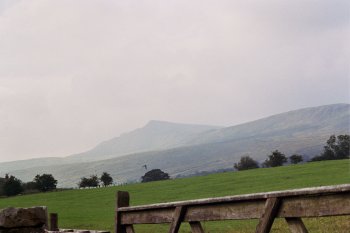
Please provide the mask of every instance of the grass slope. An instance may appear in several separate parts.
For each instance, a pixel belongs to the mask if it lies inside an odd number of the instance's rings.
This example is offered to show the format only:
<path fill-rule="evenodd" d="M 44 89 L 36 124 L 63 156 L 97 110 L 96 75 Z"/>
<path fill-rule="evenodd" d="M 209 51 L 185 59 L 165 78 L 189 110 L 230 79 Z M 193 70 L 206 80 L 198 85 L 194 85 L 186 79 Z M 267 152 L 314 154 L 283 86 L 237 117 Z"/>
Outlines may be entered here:
<path fill-rule="evenodd" d="M 0 208 L 12 206 L 20 207 L 41 206 L 48 206 L 50 212 L 57 212 L 59 216 L 59 225 L 63 228 L 96 229 L 113 230 L 113 224 L 115 200 L 115 194 L 117 190 L 125 190 L 130 192 L 131 198 L 131 205 L 135 205 L 182 200 L 260 192 L 318 186 L 350 183 L 350 160 L 340 160 L 338 161 L 326 161 L 272 168 L 214 174 L 206 176 L 130 185 L 86 190 L 73 190 L 29 195 L 0 199 Z M 331 218 L 311 219 L 305 222 L 311 232 L 349 232 L 350 226 L 350 217 L 335 217 Z M 219 222 L 204 223 L 205 232 L 234 232 L 253 232 L 257 221 L 226 221 Z M 166 226 L 147 225 L 149 226 L 136 226 L 136 232 L 166 232 Z M 283 220 L 277 220 L 273 227 L 273 232 L 288 232 L 286 225 Z M 190 232 L 187 224 L 183 224 L 180 232 Z"/>

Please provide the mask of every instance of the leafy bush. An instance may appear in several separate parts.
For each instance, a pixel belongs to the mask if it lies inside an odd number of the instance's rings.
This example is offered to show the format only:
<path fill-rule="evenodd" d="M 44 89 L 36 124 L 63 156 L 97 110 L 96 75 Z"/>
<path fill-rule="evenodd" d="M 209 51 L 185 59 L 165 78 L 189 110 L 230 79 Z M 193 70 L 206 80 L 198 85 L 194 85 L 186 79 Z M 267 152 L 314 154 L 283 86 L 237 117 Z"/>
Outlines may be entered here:
<path fill-rule="evenodd" d="M 80 188 L 91 187 L 98 187 L 99 185 L 99 180 L 97 176 L 95 175 L 91 175 L 90 178 L 86 178 L 86 177 L 81 178 L 81 180 L 78 185 L 79 185 Z"/>
<path fill-rule="evenodd" d="M 3 186 L 3 191 L 6 196 L 14 196 L 19 194 L 23 192 L 22 181 L 13 176 L 10 176 L 6 175 L 5 180 L 5 182 Z"/>
<path fill-rule="evenodd" d="M 234 164 L 234 168 L 240 171 L 241 170 L 246 170 L 250 169 L 259 168 L 259 166 L 258 162 L 254 160 L 249 156 L 243 156 L 242 158 L 241 156 L 240 162 Z"/>
<path fill-rule="evenodd" d="M 146 172 L 144 176 L 141 177 L 142 182 L 148 182 L 162 180 L 166 180 L 170 178 L 168 174 L 164 172 L 159 169 L 153 169 L 153 170 Z"/>
<path fill-rule="evenodd" d="M 289 159 L 292 164 L 297 164 L 303 161 L 303 159 L 302 155 L 295 154 L 291 156 L 290 155 Z"/>
<path fill-rule="evenodd" d="M 266 167 L 274 167 L 281 166 L 285 163 L 287 162 L 287 158 L 284 154 L 277 150 L 274 150 L 271 155 L 268 155 L 268 159 L 265 160 L 264 165 Z"/>
<path fill-rule="evenodd" d="M 105 172 L 103 172 L 100 179 L 104 186 L 107 186 L 112 184 L 113 183 L 113 179 L 110 175 L 109 173 Z"/>
<path fill-rule="evenodd" d="M 33 181 L 34 183 L 35 181 L 36 188 L 43 192 L 44 192 L 56 189 L 57 184 L 57 180 L 52 176 L 54 175 L 48 174 L 45 174 L 41 175 L 36 175 Z"/>

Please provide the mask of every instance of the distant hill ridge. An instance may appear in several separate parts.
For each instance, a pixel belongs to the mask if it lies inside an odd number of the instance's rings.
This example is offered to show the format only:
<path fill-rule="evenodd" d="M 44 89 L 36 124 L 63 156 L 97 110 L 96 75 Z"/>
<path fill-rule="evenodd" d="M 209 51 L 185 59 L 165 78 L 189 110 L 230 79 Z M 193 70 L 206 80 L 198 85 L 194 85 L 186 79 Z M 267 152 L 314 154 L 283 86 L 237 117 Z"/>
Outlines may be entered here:
<path fill-rule="evenodd" d="M 195 137 L 199 134 L 221 128 L 222 127 L 214 126 L 186 124 L 175 123 L 163 121 L 158 121 L 152 120 L 142 128 L 137 129 L 128 133 L 125 133 L 120 136 L 101 143 L 91 150 L 86 152 L 70 156 L 68 157 L 72 159 L 79 158 L 88 161 L 106 159 L 123 155 L 154 150 L 159 150 L 173 148 L 179 146 Z"/>
<path fill-rule="evenodd" d="M 189 142 L 187 144 L 201 144 L 227 141 L 241 138 L 261 136 L 270 136 L 277 133 L 290 134 L 296 134 L 307 133 L 313 129 L 321 129 L 339 131 L 349 132 L 350 122 L 349 114 L 350 114 L 350 104 L 334 104 L 332 105 L 328 105 L 316 107 L 306 108 L 286 112 L 239 125 L 228 127 L 205 133 Z"/>
<path fill-rule="evenodd" d="M 171 176 L 188 175 L 199 172 L 229 168 L 239 160 L 240 156 L 248 154 L 255 159 L 262 162 L 271 151 L 277 149 L 289 155 L 296 153 L 302 154 L 306 157 L 314 156 L 321 152 L 324 144 L 331 134 L 349 134 L 350 116 L 350 104 L 334 104 L 291 111 L 275 115 L 258 120 L 230 127 L 222 127 L 190 125 L 156 121 L 149 122 L 146 126 L 102 143 L 90 151 L 65 158 L 40 159 L 44 162 L 34 161 L 29 165 L 24 161 L 5 163 L 0 163 L 0 176 L 7 171 L 24 180 L 28 177 L 32 177 L 39 173 L 52 173 L 59 181 L 59 185 L 68 187 L 76 184 L 82 176 L 86 176 L 96 172 L 100 173 L 106 171 L 121 181 L 134 181 L 139 179 L 145 172 L 141 165 L 147 164 L 149 169 L 159 168 L 168 172 Z"/>

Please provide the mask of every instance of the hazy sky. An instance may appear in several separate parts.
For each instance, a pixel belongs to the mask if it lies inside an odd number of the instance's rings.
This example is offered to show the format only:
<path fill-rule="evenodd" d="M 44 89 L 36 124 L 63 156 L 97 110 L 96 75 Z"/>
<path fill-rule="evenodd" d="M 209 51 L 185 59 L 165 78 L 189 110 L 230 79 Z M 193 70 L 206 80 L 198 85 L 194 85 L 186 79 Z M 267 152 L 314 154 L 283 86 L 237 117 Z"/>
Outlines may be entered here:
<path fill-rule="evenodd" d="M 206 0 L 24 0 L 0 0 L 0 161 L 4 161 L 47 156 L 63 156 L 87 150 L 103 140 L 117 136 L 121 133 L 142 126 L 152 119 L 188 123 L 210 124 L 227 126 L 298 108 L 343 102 L 349 103 L 349 69 L 350 53 L 349 0 Z"/>

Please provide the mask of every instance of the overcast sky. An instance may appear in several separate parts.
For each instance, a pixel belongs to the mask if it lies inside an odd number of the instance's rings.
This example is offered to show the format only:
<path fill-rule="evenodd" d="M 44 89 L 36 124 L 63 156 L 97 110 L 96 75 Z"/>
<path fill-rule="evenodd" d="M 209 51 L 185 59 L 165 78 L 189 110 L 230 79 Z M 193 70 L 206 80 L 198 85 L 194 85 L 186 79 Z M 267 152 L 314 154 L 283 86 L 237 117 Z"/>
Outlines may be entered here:
<path fill-rule="evenodd" d="M 207 124 L 229 126 L 293 109 L 341 102 L 349 103 L 349 65 L 350 57 L 349 0 L 200 0 L 30 0 L 0 0 L 0 161 L 5 161 L 47 156 L 64 156 L 88 150 L 100 142 L 144 125 L 150 120 L 164 120 L 173 122 Z"/>

